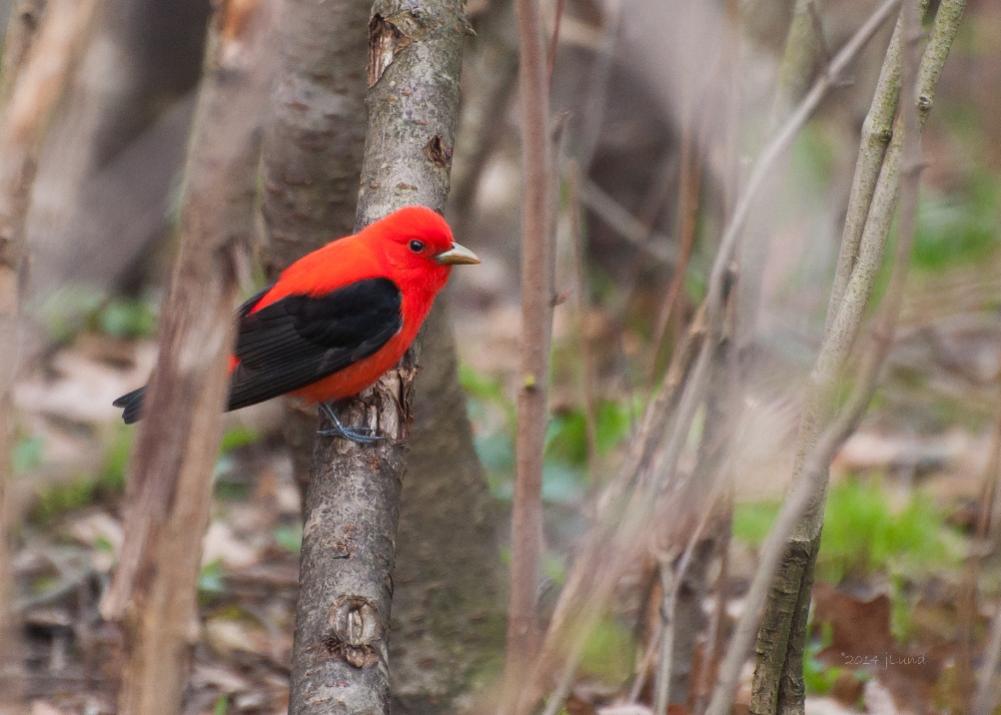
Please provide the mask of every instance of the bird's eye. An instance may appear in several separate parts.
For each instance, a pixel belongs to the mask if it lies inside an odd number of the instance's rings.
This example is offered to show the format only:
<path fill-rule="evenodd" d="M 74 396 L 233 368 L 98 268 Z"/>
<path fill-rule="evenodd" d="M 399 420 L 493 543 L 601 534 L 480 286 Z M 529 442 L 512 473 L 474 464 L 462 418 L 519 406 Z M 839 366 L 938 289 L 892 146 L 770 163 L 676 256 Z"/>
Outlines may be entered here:
<path fill-rule="evenodd" d="M 411 240 L 409 243 L 410 250 L 416 253 L 419 253 L 423 251 L 426 245 L 421 241 L 417 240 Z"/>

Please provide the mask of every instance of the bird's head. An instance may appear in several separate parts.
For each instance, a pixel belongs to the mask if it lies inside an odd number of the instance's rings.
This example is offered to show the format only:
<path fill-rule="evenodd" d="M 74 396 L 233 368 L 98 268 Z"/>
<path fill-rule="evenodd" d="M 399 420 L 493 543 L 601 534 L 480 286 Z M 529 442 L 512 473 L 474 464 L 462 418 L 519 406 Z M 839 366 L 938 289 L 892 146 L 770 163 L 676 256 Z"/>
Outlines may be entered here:
<path fill-rule="evenodd" d="M 443 287 L 453 265 L 476 264 L 481 262 L 473 252 L 454 241 L 451 230 L 444 218 L 433 210 L 422 206 L 407 206 L 368 226 L 366 230 L 373 236 L 385 258 L 401 278 L 425 285 L 435 292 Z"/>

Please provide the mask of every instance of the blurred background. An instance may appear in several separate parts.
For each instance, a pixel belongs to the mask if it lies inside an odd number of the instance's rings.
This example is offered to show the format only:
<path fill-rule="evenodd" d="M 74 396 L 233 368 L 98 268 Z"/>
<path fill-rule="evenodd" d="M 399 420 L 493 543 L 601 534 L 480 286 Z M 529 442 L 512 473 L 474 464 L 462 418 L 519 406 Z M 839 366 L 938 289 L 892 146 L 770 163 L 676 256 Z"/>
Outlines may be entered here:
<path fill-rule="evenodd" d="M 11 496 L 21 519 L 13 561 L 16 612 L 23 625 L 23 684 L 34 713 L 113 713 L 116 673 L 97 605 L 121 547 L 123 489 L 134 430 L 123 425 L 112 400 L 143 383 L 152 368 L 159 308 L 176 245 L 173 232 L 185 146 L 201 69 L 209 0 L 111 0 L 76 66 L 41 153 L 28 228 L 30 252 Z M 945 70 L 927 129 L 917 233 L 901 322 L 881 387 L 860 429 L 840 451 L 833 468 L 805 665 L 809 712 L 961 712 L 963 669 L 978 666 L 990 619 L 1001 600 L 1001 543 L 973 537 L 998 476 L 1001 423 L 1001 3 L 972 0 Z M 774 127 L 776 82 L 793 0 L 708 1 L 560 0 L 561 26 L 552 77 L 553 109 L 558 125 L 557 287 L 549 426 L 544 477 L 545 537 L 543 606 L 553 604 L 600 487 L 614 474 L 649 396 L 700 302 L 725 218 L 748 166 Z M 819 344 L 860 132 L 892 26 L 888 22 L 851 66 L 847 83 L 829 94 L 770 178 L 747 230 L 750 259 L 761 275 L 740 340 L 751 364 L 742 374 L 742 421 L 726 451 L 735 469 L 732 539 L 704 576 L 707 612 L 718 602 L 725 624 L 737 613 L 761 544 L 788 483 L 800 399 Z M 476 34 L 467 41 L 449 217 L 458 238 L 484 260 L 477 270 L 456 272 L 449 291 L 463 388 L 500 526 L 499 571 L 507 564 L 506 515 L 512 497 L 514 421 L 520 327 L 518 284 L 520 181 L 516 43 L 512 5 L 504 0 L 470 0 L 467 11 Z M 227 416 L 199 587 L 202 622 L 186 704 L 190 713 L 275 713 L 285 711 L 301 533 L 299 494 L 282 436 L 282 406 L 266 404 Z M 652 597 L 648 564 L 638 564 L 620 588 L 628 597 L 590 635 L 566 712 L 592 713 L 622 699 L 642 665 Z M 840 0 L 819 5 L 825 44 L 835 52 L 877 6 L 870 0 Z M 503 654 L 501 642 L 482 663 L 481 681 L 496 678 Z M 915 663 L 875 666 L 861 657 L 889 655 Z M 252 266 L 244 290 L 249 296 L 261 272 Z M 558 5 L 543 3 L 551 29 Z M 822 72 L 822 56 L 806 75 Z"/>

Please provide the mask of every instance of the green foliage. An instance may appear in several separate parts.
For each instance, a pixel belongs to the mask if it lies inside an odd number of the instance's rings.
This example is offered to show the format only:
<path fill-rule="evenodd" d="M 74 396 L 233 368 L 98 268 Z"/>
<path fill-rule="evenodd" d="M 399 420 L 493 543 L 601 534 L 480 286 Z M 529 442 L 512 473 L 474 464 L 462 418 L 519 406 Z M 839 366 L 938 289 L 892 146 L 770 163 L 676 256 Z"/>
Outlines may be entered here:
<path fill-rule="evenodd" d="M 987 257 L 1001 247 L 1001 232 L 997 229 L 1001 218 L 1001 181 L 995 176 L 982 172 L 973 176 L 964 191 L 945 194 L 927 192 L 920 202 L 913 258 L 914 266 L 932 273 L 956 265 L 973 263 Z"/>
<path fill-rule="evenodd" d="M 30 515 L 33 521 L 44 522 L 52 520 L 70 511 L 87 506 L 97 501 L 120 494 L 124 487 L 125 473 L 132 441 L 132 431 L 122 425 L 115 431 L 112 439 L 107 447 L 100 467 L 95 473 L 83 475 L 74 479 L 41 490 L 37 502 Z"/>
<path fill-rule="evenodd" d="M 609 683 L 619 683 L 628 678 L 632 671 L 632 661 L 636 646 L 632 632 L 624 625 L 612 619 L 604 619 L 597 622 L 589 634 L 582 652 L 580 667 L 581 672 Z"/>
<path fill-rule="evenodd" d="M 753 502 L 737 504 L 734 510 L 732 524 L 733 535 L 737 539 L 752 546 L 760 546 L 764 541 L 778 513 L 780 504 L 771 500 L 767 502 Z"/>
<path fill-rule="evenodd" d="M 508 422 L 508 426 L 513 432 L 513 427 L 516 421 L 516 410 L 513 401 L 508 398 L 503 383 L 500 379 L 478 373 L 468 365 L 461 364 L 458 371 L 460 384 L 470 399 L 469 409 L 474 422 L 479 422 L 485 411 L 492 407 L 500 410 Z"/>
<path fill-rule="evenodd" d="M 834 584 L 849 576 L 861 577 L 874 572 L 901 574 L 923 572 L 955 562 L 958 552 L 958 534 L 946 523 L 945 516 L 932 501 L 916 493 L 901 508 L 894 508 L 889 495 L 879 480 L 847 479 L 833 486 L 829 491 L 820 551 L 817 562 L 818 577 Z M 774 502 L 738 504 L 734 512 L 733 527 L 734 537 L 755 547 L 762 543 L 778 512 L 779 505 Z"/>
<path fill-rule="evenodd" d="M 576 466 L 586 465 L 588 457 L 587 419 L 583 410 L 576 409 L 554 416 L 549 425 L 547 434 L 546 457 L 552 459 Z M 618 445 L 628 433 L 632 418 L 627 405 L 605 400 L 597 406 L 595 418 L 595 428 L 597 441 L 596 448 L 599 455 L 605 455 Z"/>
<path fill-rule="evenodd" d="M 135 298 L 117 296 L 108 298 L 101 292 L 90 287 L 81 285 L 69 285 L 60 290 L 42 306 L 41 313 L 52 341 L 62 343 L 70 341 L 74 336 L 85 329 L 122 339 L 132 339 L 152 336 L 155 332 L 157 315 L 155 303 L 147 297 Z"/>
<path fill-rule="evenodd" d="M 234 453 L 240 449 L 256 443 L 261 439 L 261 435 L 256 431 L 247 427 L 237 426 L 226 431 L 221 439 L 219 455 L 214 467 L 214 493 L 220 500 L 235 501 L 246 499 L 250 491 L 250 485 L 245 475 L 238 473 L 239 462 Z"/>
<path fill-rule="evenodd" d="M 806 645 L 803 656 L 803 672 L 807 693 L 820 696 L 830 693 L 838 679 L 844 671 L 841 667 L 827 665 L 818 659 L 818 655 L 832 644 L 832 626 L 828 623 L 823 623 L 820 630 L 820 637 L 810 640 Z"/>
<path fill-rule="evenodd" d="M 238 449 L 251 445 L 259 441 L 260 437 L 258 432 L 248 427 L 240 426 L 236 426 L 226 431 L 221 439 L 220 448 L 221 455 L 227 455 Z"/>
<path fill-rule="evenodd" d="M 836 485 L 830 492 L 818 561 L 818 574 L 825 580 L 836 583 L 851 575 L 859 576 L 876 571 L 887 573 L 904 573 L 927 570 L 948 563 L 951 554 L 947 544 L 954 533 L 946 523 L 944 516 L 933 502 L 919 494 L 914 494 L 902 508 L 894 509 L 879 480 L 850 479 Z"/>
<path fill-rule="evenodd" d="M 478 455 L 487 472 L 489 484 L 495 497 L 507 501 L 512 498 L 515 467 L 514 456 L 514 435 L 516 427 L 516 409 L 501 380 L 479 374 L 464 364 L 459 371 L 460 381 L 469 398 L 468 407 L 471 418 L 478 428 L 475 443 Z M 555 504 L 571 504 L 583 498 L 587 485 L 588 440 L 585 414 L 582 409 L 569 409 L 553 417 L 547 427 L 543 481 L 543 500 Z M 597 447 L 598 454 L 606 454 L 618 445 L 628 432 L 631 422 L 631 412 L 628 404 L 604 401 L 598 405 L 596 417 Z"/>
<path fill-rule="evenodd" d="M 221 560 L 214 560 L 204 565 L 200 571 L 198 581 L 198 589 L 199 595 L 203 600 L 225 592 L 225 584 L 223 576 L 223 568 Z"/>
<path fill-rule="evenodd" d="M 26 436 L 18 439 L 14 445 L 12 452 L 12 465 L 14 474 L 22 474 L 31 470 L 37 467 L 42 463 L 42 459 L 44 448 L 44 441 L 41 437 L 33 436 Z"/>
<path fill-rule="evenodd" d="M 227 715 L 229 711 L 229 698 L 225 695 L 220 695 L 215 702 L 213 709 L 213 715 Z"/>
<path fill-rule="evenodd" d="M 296 554 L 300 552 L 303 532 L 301 522 L 289 525 L 283 525 L 276 528 L 272 534 L 278 546 L 291 553 Z"/>
<path fill-rule="evenodd" d="M 156 326 L 156 314 L 152 304 L 148 300 L 116 297 L 106 301 L 102 307 L 92 316 L 92 326 L 101 332 L 116 338 L 131 339 L 153 336 Z"/>

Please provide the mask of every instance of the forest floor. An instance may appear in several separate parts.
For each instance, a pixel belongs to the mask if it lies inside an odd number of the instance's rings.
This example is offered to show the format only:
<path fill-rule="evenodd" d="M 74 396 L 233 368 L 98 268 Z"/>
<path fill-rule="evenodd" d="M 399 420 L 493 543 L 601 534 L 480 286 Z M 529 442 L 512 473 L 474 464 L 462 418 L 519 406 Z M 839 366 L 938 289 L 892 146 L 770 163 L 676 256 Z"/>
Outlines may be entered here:
<path fill-rule="evenodd" d="M 813 623 L 806 662 L 810 713 L 952 712 L 980 659 L 988 624 L 1001 596 L 1001 551 L 973 538 L 989 474 L 989 456 L 997 449 L 1001 328 L 995 312 L 961 312 L 905 325 L 892 356 L 890 375 L 865 423 L 837 457 L 814 596 Z M 143 307 L 125 303 L 104 304 L 85 328 L 44 357 L 16 392 L 23 419 L 17 450 L 15 497 L 25 516 L 14 561 L 21 632 L 23 689 L 34 715 L 113 712 L 119 642 L 97 611 L 122 541 L 122 492 L 134 429 L 121 425 L 111 401 L 143 380 L 155 353 Z M 186 709 L 188 713 L 277 713 L 286 711 L 300 538 L 299 497 L 280 435 L 280 408 L 266 405 L 227 416 L 225 438 L 216 470 L 215 498 L 199 584 L 200 619 Z M 460 344 L 481 346 L 491 339 L 496 349 L 465 353 L 463 372 L 480 450 L 498 500 L 510 498 L 511 436 L 506 414 L 517 326 L 514 308 L 498 303 L 487 320 L 456 321 L 458 325 L 490 325 L 490 334 L 462 333 Z M 558 583 L 592 487 L 572 384 L 557 387 L 546 477 L 547 529 L 552 533 L 550 578 Z M 731 564 L 725 587 L 729 619 L 740 612 L 742 596 L 789 470 L 782 437 L 773 436 L 759 463 L 738 486 Z M 615 706 L 630 678 L 637 647 L 626 616 L 605 628 L 589 651 L 568 709 L 572 714 L 625 712 Z M 631 407 L 609 400 L 599 411 L 601 465 L 613 464 L 630 429 Z M 920 284 L 909 305 L 921 306 Z M 780 416 L 790 405 L 778 403 L 773 410 Z M 969 597 L 971 582 L 980 587 L 976 598 Z M 747 677 L 740 698 L 746 703 Z"/>

